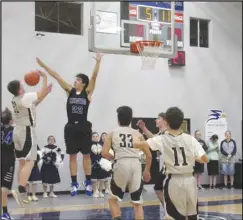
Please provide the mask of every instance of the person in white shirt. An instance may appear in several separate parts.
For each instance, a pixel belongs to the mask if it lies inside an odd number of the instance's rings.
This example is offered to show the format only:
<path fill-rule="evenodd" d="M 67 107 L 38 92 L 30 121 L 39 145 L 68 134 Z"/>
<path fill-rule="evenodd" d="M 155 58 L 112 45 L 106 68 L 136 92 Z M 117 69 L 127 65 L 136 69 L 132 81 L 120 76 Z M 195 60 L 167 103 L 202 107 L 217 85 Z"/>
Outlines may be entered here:
<path fill-rule="evenodd" d="M 47 95 L 51 91 L 52 85 L 47 86 L 47 77 L 44 72 L 38 71 L 39 75 L 43 78 L 43 82 L 40 91 L 36 92 L 32 92 L 26 93 L 21 82 L 17 80 L 10 81 L 7 87 L 9 92 L 14 95 L 12 100 L 12 104 L 14 112 L 15 125 L 13 133 L 13 139 L 15 146 L 16 157 L 19 161 L 18 180 L 18 189 L 12 191 L 14 198 L 15 196 L 16 201 L 20 207 L 24 207 L 24 203 L 29 203 L 26 192 L 25 188 L 33 167 L 35 162 L 37 159 L 37 148 L 35 128 L 36 124 L 36 107 Z"/>
<path fill-rule="evenodd" d="M 202 147 L 194 137 L 185 133 L 181 133 L 180 128 L 184 118 L 183 112 L 177 107 L 171 107 L 166 112 L 165 119 L 168 125 L 168 133 L 163 135 L 154 137 L 142 142 L 135 137 L 134 140 L 133 147 L 140 149 L 148 149 L 149 147 L 154 151 L 158 150 L 161 151 L 165 167 L 165 172 L 166 178 L 164 181 L 164 187 L 163 192 L 165 204 L 164 205 L 166 213 L 166 219 L 186 220 L 196 220 L 198 215 L 197 202 L 197 184 L 195 179 L 193 176 L 193 168 L 195 164 L 195 160 L 202 163 L 207 163 L 208 161 L 206 154 Z"/>

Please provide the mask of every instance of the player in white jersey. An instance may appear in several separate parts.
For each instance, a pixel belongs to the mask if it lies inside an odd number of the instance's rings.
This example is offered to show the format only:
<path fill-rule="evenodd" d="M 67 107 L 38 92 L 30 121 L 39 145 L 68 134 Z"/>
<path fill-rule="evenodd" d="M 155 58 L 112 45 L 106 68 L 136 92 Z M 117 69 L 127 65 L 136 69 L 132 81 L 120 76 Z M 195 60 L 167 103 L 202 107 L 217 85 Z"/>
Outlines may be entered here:
<path fill-rule="evenodd" d="M 135 219 L 144 219 L 144 216 L 142 204 L 142 200 L 141 196 L 143 187 L 142 178 L 142 163 L 141 165 L 139 150 L 133 148 L 133 136 L 137 136 L 140 140 L 144 140 L 143 135 L 136 130 L 131 128 L 130 126 L 132 119 L 132 109 L 127 106 L 122 106 L 117 109 L 119 127 L 114 130 L 108 136 L 105 142 L 103 147 L 102 156 L 108 159 L 113 158 L 113 156 L 109 154 L 109 150 L 112 148 L 114 152 L 114 160 L 112 179 L 111 182 L 109 202 L 112 218 L 117 220 L 121 219 L 121 211 L 117 201 L 122 201 L 126 188 L 128 187 L 134 209 L 134 213 Z M 152 156 L 150 151 L 148 148 L 143 150 L 146 157 L 146 166 L 144 172 L 144 181 L 148 182 L 151 178 L 150 173 L 150 169 L 152 160 Z"/>
<path fill-rule="evenodd" d="M 15 146 L 16 157 L 19 161 L 18 180 L 19 185 L 17 190 L 13 190 L 13 194 L 18 204 L 22 207 L 24 207 L 24 203 L 29 203 L 29 199 L 28 201 L 25 188 L 29 177 L 35 161 L 37 158 L 37 148 L 35 128 L 36 124 L 36 106 L 45 98 L 47 94 L 51 91 L 52 85 L 47 86 L 47 77 L 45 73 L 40 71 L 38 72 L 43 78 L 43 82 L 42 87 L 39 92 L 34 92 L 26 93 L 21 82 L 16 80 L 9 82 L 7 87 L 9 92 L 14 95 L 12 102 L 13 107 L 14 111 L 14 115 L 15 125 L 13 133 L 13 139 Z"/>
<path fill-rule="evenodd" d="M 197 204 L 197 186 L 195 178 L 193 176 L 193 168 L 195 164 L 195 160 L 202 163 L 207 163 L 208 161 L 206 154 L 202 147 L 199 143 L 193 136 L 180 132 L 180 128 L 184 118 L 183 112 L 178 107 L 171 107 L 166 112 L 166 121 L 168 124 L 168 133 L 148 139 L 146 142 L 134 141 L 134 147 L 140 149 L 148 149 L 149 147 L 153 150 L 157 150 L 161 151 L 165 167 L 166 178 L 164 181 L 164 191 L 163 191 L 165 203 L 165 210 L 167 214 L 166 219 L 185 220 L 185 219 L 192 220 L 196 220 L 198 215 Z"/>
<path fill-rule="evenodd" d="M 156 127 L 159 128 L 159 133 L 154 135 L 154 134 L 147 129 L 144 122 L 141 120 L 140 119 L 137 123 L 137 126 L 141 129 L 143 133 L 147 138 L 151 138 L 158 135 L 163 135 L 167 130 L 167 125 L 165 121 L 165 113 L 162 112 L 158 114 L 158 116 L 155 121 L 156 123 Z M 158 174 L 154 187 L 154 190 L 162 206 L 163 206 L 164 201 L 163 198 L 163 182 L 165 178 L 164 171 L 163 167 L 164 167 L 163 161 L 164 160 L 160 161 L 161 169 Z"/>

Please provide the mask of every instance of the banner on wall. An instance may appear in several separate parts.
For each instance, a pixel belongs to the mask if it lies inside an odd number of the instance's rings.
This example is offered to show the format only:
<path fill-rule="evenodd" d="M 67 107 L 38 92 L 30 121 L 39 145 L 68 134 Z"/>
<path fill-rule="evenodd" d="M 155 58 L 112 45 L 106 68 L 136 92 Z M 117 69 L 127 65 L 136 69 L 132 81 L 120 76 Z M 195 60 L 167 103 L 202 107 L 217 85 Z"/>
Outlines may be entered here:
<path fill-rule="evenodd" d="M 209 110 L 209 112 L 205 125 L 205 141 L 208 141 L 211 136 L 215 134 L 217 134 L 219 138 L 219 143 L 220 145 L 221 141 L 225 139 L 225 133 L 227 130 L 227 121 L 226 114 L 221 110 Z"/>

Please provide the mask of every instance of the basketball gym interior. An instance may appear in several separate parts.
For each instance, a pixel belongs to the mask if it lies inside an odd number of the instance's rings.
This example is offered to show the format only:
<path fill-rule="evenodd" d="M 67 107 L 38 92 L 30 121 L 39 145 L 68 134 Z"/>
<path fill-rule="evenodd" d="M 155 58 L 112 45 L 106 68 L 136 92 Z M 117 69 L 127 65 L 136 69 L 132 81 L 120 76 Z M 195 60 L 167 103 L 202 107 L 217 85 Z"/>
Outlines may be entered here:
<path fill-rule="evenodd" d="M 194 136 L 195 130 L 200 130 L 203 140 L 208 141 L 209 134 L 213 132 L 208 126 L 207 121 L 214 110 L 224 113 L 224 122 L 215 127 L 215 133 L 219 132 L 220 139 L 224 140 L 224 131 L 229 130 L 237 145 L 235 165 L 234 188 L 223 190 L 223 175 L 219 172 L 217 179 L 217 189 L 209 190 L 209 180 L 206 164 L 201 177 L 202 189 L 198 190 L 199 196 L 199 219 L 232 220 L 242 219 L 242 2 L 176 2 L 172 4 L 168 2 L 82 2 L 78 1 L 62 2 L 12 2 L 2 1 L 1 6 L 2 46 L 2 106 L 11 108 L 12 95 L 6 90 L 8 82 L 15 79 L 24 81 L 24 75 L 39 68 L 35 57 L 40 58 L 71 84 L 74 80 L 76 74 L 81 72 L 91 76 L 95 62 L 95 53 L 100 52 L 104 54 L 89 110 L 88 118 L 92 123 L 92 130 L 100 134 L 104 132 L 110 133 L 117 125 L 116 109 L 122 105 L 130 106 L 133 110 L 132 128 L 139 129 L 136 125 L 138 120 L 142 119 L 153 134 L 159 133 L 154 123 L 157 115 L 172 106 L 177 106 L 183 110 L 185 119 L 181 130 Z M 108 202 L 108 195 L 98 198 L 88 197 L 82 188 L 77 196 L 71 198 L 70 193 L 69 155 L 65 155 L 63 167 L 59 170 L 61 181 L 55 188 L 56 198 L 43 198 L 42 182 L 38 183 L 36 197 L 40 200 L 34 201 L 24 208 L 19 208 L 14 199 L 9 195 L 9 212 L 14 219 L 48 219 L 53 220 L 76 219 L 111 219 Z M 48 76 L 48 81 L 53 83 L 53 90 L 37 109 L 37 126 L 38 144 L 42 149 L 47 143 L 47 136 L 55 135 L 56 143 L 65 153 L 65 144 L 63 136 L 63 128 L 67 120 L 65 108 L 67 98 L 65 93 L 54 79 Z M 151 171 L 152 179 L 143 186 L 143 194 L 145 219 L 161 219 L 162 207 L 154 192 L 153 187 L 161 165 L 159 155 L 154 152 Z M 122 219 L 133 219 L 133 209 L 127 193 L 124 200 L 120 204 L 122 208 Z M 78 180 L 81 184 L 85 177 L 82 167 L 82 154 L 78 158 Z M 135 52 L 131 50 L 131 45 L 135 45 L 139 40 L 148 49 L 148 53 L 138 48 Z M 33 87 L 24 85 L 27 92 L 39 90 L 40 85 Z M 17 175 L 15 171 L 13 188 L 17 188 Z M 221 125 L 226 129 L 220 130 Z M 14 170 L 18 169 L 18 162 Z"/>

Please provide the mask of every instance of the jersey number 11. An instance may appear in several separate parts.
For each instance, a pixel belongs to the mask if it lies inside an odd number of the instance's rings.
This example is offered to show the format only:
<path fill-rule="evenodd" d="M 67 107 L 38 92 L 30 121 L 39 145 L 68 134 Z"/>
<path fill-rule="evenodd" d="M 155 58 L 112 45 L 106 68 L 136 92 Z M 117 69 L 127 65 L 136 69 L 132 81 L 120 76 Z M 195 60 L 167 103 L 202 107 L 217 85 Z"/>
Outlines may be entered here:
<path fill-rule="evenodd" d="M 174 166 L 180 166 L 178 158 L 178 155 L 177 148 L 173 147 L 175 148 L 172 148 L 174 152 L 174 159 L 175 161 Z M 180 149 L 182 155 L 183 161 L 182 166 L 184 166 L 188 165 L 188 164 L 186 160 L 185 152 L 183 147 L 178 148 Z"/>

